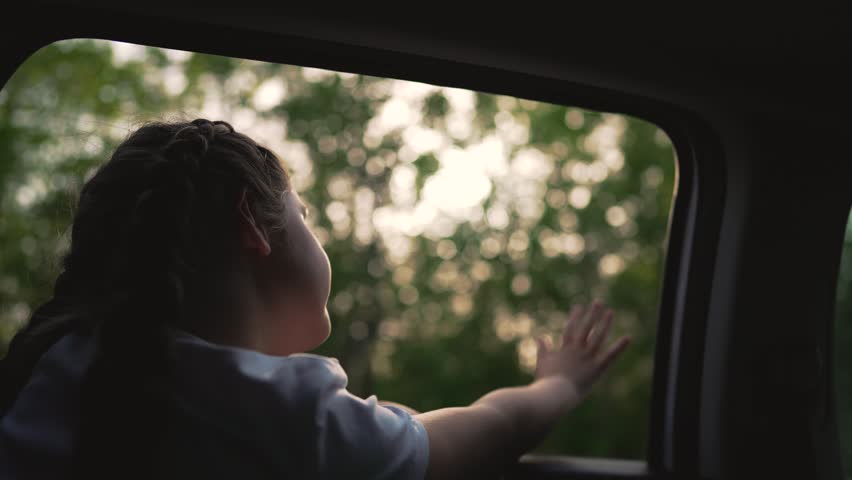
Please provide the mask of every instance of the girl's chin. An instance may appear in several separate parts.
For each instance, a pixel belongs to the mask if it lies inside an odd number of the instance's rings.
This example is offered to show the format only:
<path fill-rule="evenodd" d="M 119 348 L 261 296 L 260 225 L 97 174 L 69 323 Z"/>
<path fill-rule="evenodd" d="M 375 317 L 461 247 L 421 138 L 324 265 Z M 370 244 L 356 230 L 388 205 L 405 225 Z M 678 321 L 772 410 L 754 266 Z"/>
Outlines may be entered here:
<path fill-rule="evenodd" d="M 318 322 L 316 322 L 310 332 L 309 338 L 305 338 L 305 346 L 302 351 L 309 351 L 319 347 L 329 338 L 331 331 L 330 317 L 327 308 L 324 308 L 322 315 Z"/>
<path fill-rule="evenodd" d="M 316 348 L 323 344 L 329 337 L 331 332 L 331 327 L 330 316 L 327 308 L 324 308 L 322 321 L 320 322 L 322 326 L 322 330 L 318 336 L 318 342 L 314 348 Z"/>
<path fill-rule="evenodd" d="M 322 345 L 329 337 L 331 332 L 330 318 L 327 309 L 323 309 L 323 313 L 320 317 L 310 321 L 302 327 L 284 326 L 278 331 L 278 339 L 271 348 L 274 352 L 269 352 L 273 355 L 287 355 L 295 353 L 304 353 L 315 349 Z"/>

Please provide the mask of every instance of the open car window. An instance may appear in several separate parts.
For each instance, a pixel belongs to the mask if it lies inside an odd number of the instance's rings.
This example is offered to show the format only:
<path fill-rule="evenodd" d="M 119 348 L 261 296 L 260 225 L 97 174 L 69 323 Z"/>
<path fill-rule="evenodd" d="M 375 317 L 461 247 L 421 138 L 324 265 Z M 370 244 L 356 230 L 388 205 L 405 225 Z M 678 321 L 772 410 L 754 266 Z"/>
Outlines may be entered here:
<path fill-rule="evenodd" d="M 668 224 L 676 180 L 675 152 L 665 132 L 649 122 L 628 116 L 422 83 L 96 40 L 65 40 L 44 47 L 26 61 L 0 92 L 0 190 L 3 220 L 0 224 L 0 343 L 6 344 L 34 307 L 49 297 L 61 255 L 68 246 L 70 220 L 79 187 L 125 135 L 143 120 L 196 116 L 225 120 L 276 152 L 290 171 L 295 188 L 310 209 L 306 219 L 328 253 L 334 274 L 329 304 L 333 334 L 315 353 L 337 357 L 348 373 L 352 393 L 402 403 L 421 411 L 469 404 L 493 388 L 526 383 L 533 377 L 536 334 L 557 333 L 571 304 L 601 298 L 616 310 L 613 336 L 630 332 L 634 342 L 583 405 L 569 414 L 535 452 L 644 460 L 647 448 L 656 325 Z"/>

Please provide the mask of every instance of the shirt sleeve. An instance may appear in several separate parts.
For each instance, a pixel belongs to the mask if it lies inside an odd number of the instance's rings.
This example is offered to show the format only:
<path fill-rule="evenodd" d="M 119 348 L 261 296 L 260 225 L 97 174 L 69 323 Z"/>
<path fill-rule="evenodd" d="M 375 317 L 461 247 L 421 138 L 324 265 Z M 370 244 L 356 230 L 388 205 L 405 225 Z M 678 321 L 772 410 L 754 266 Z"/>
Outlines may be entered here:
<path fill-rule="evenodd" d="M 319 383 L 315 386 L 316 406 L 313 419 L 316 430 L 316 467 L 317 478 L 330 479 L 342 478 L 388 480 L 420 480 L 425 478 L 429 452 L 428 435 L 422 423 L 402 409 L 378 404 L 377 397 L 373 395 L 365 399 L 352 394 L 345 389 L 348 379 L 336 359 L 327 358 L 326 371 L 314 377 Z"/>

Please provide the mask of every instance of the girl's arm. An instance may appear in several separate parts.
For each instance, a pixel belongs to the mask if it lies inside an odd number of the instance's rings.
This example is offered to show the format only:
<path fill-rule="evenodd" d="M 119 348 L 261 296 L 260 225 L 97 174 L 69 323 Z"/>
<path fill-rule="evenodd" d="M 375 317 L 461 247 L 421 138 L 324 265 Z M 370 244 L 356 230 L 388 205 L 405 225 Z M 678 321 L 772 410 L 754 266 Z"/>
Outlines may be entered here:
<path fill-rule="evenodd" d="M 430 451 L 426 479 L 492 478 L 542 441 L 559 418 L 580 403 L 611 362 L 628 345 L 629 337 L 622 337 L 603 352 L 600 348 L 606 338 L 613 313 L 596 302 L 585 315 L 582 307 L 573 307 L 562 337 L 562 347 L 554 351 L 543 337 L 538 339 L 539 355 L 534 381 L 528 385 L 494 390 L 467 407 L 453 407 L 433 411 L 415 416 L 425 425 L 429 437 Z"/>

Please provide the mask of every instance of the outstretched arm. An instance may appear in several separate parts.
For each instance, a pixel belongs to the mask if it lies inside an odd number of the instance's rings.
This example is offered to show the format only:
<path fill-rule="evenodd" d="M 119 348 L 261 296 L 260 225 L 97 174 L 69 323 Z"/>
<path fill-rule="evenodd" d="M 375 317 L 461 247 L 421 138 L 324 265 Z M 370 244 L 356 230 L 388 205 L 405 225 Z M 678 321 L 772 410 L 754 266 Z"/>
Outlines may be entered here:
<path fill-rule="evenodd" d="M 613 313 L 596 302 L 588 311 L 581 307 L 573 307 L 562 337 L 561 348 L 555 350 L 542 338 L 538 338 L 539 352 L 535 380 L 529 385 L 497 389 L 487 394 L 468 407 L 447 408 L 424 413 L 416 416 L 425 426 L 429 436 L 430 453 L 426 479 L 486 478 L 494 476 L 542 441 L 558 419 L 581 402 L 609 365 L 629 343 L 629 337 L 623 337 L 604 350 L 600 350 L 607 336 Z"/>

